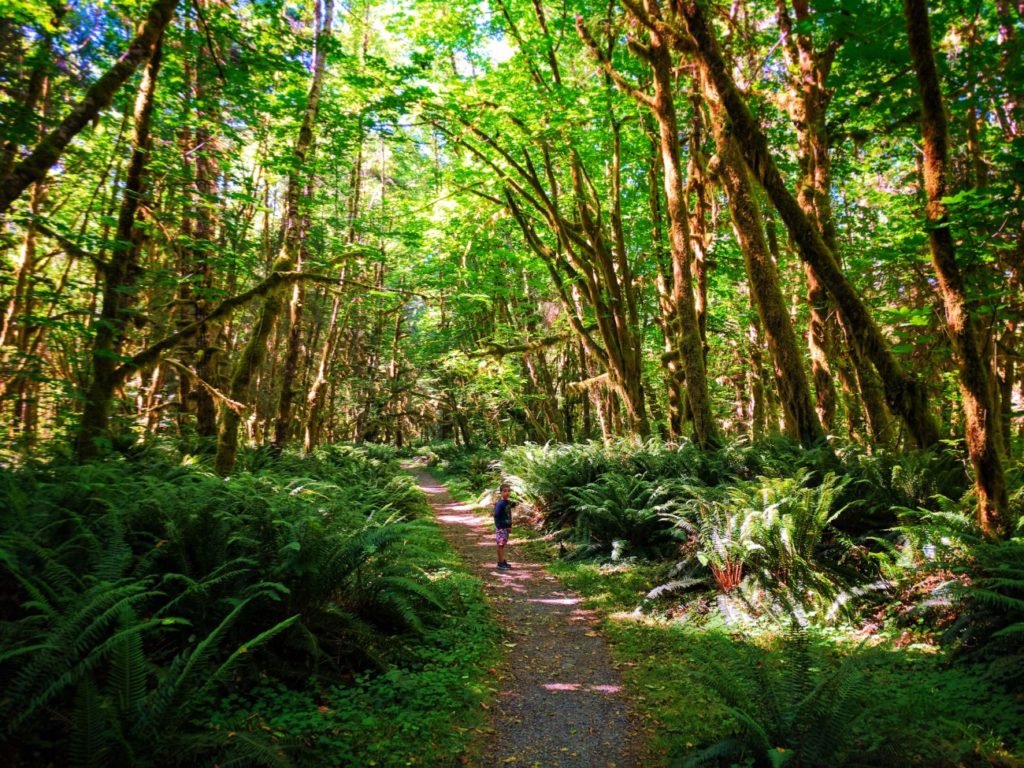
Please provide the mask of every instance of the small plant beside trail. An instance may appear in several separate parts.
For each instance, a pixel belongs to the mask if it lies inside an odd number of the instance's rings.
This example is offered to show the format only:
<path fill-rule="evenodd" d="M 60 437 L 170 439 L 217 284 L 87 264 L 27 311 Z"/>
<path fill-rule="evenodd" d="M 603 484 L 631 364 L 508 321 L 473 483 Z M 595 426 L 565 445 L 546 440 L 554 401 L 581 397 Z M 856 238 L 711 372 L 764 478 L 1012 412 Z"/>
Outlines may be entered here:
<path fill-rule="evenodd" d="M 854 750 L 855 758 L 850 757 L 856 722 L 864 713 L 867 690 L 863 676 L 857 668 L 855 654 L 836 664 L 812 652 L 812 639 L 806 629 L 794 624 L 781 639 L 774 653 L 755 658 L 734 645 L 724 661 L 714 660 L 705 671 L 703 679 L 721 698 L 735 726 L 731 734 L 677 764 L 691 768 L 718 764 L 725 759 L 739 764 L 746 760 L 757 766 L 839 766 L 860 764 L 867 756 Z"/>

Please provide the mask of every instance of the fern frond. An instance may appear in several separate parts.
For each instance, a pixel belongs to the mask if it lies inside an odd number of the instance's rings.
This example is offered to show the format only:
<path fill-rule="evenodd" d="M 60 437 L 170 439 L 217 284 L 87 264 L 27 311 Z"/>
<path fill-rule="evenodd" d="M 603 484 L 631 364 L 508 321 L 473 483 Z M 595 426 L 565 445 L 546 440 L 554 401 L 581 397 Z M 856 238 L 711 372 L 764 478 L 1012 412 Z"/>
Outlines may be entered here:
<path fill-rule="evenodd" d="M 45 643 L 29 643 L 39 648 L 15 674 L 8 688 L 7 700 L 15 709 L 8 718 L 7 727 L 12 731 L 69 685 L 77 681 L 83 673 L 99 663 L 109 640 L 103 641 L 103 637 L 120 618 L 123 610 L 156 597 L 159 593 L 145 589 L 145 584 L 130 583 L 118 586 L 99 585 L 81 596 L 79 603 L 70 607 L 69 613 L 57 617 L 56 626 L 46 626 L 47 638 Z"/>
<path fill-rule="evenodd" d="M 119 620 L 121 628 L 113 647 L 110 672 L 108 684 L 119 712 L 126 713 L 132 712 L 141 703 L 146 690 L 147 672 L 141 632 L 138 627 L 138 619 L 129 607 L 125 607 Z"/>
<path fill-rule="evenodd" d="M 107 764 L 110 721 L 109 710 L 104 707 L 95 685 L 91 679 L 86 678 L 79 681 L 77 685 L 68 752 L 71 768 L 104 768 Z"/>
<path fill-rule="evenodd" d="M 299 620 L 299 615 L 294 615 L 261 632 L 237 648 L 223 663 L 207 676 L 204 685 L 197 691 L 196 698 L 200 699 L 205 695 L 209 694 L 214 686 L 220 684 L 244 656 L 274 637 L 295 624 Z"/>

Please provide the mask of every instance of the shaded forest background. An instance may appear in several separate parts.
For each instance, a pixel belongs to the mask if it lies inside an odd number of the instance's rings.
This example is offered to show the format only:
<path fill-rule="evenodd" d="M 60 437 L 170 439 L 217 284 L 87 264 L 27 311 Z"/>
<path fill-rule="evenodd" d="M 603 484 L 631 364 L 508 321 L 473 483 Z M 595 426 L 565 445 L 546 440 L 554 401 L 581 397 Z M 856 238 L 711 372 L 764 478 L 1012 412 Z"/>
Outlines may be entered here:
<path fill-rule="evenodd" d="M 501 648 L 480 580 L 458 563 L 398 460 L 419 456 L 466 498 L 510 480 L 535 551 L 600 611 L 634 702 L 643 710 L 653 765 L 1019 766 L 1024 615 L 1021 521 L 1024 510 L 1024 285 L 1024 5 L 1006 0 L 776 0 L 769 2 L 454 0 L 55 2 L 9 0 L 0 13 L 0 601 L 0 762 L 13 765 L 441 765 L 476 757 Z"/>

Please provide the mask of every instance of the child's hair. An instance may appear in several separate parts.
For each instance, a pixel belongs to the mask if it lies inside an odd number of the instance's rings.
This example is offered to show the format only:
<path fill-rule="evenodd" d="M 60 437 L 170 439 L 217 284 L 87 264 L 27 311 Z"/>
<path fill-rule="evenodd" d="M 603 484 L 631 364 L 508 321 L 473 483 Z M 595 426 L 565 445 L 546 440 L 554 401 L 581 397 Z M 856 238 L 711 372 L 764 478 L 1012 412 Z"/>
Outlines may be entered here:
<path fill-rule="evenodd" d="M 499 492 L 506 490 L 506 489 L 511 490 L 511 488 L 510 484 L 506 483 L 502 483 L 499 488 Z"/>

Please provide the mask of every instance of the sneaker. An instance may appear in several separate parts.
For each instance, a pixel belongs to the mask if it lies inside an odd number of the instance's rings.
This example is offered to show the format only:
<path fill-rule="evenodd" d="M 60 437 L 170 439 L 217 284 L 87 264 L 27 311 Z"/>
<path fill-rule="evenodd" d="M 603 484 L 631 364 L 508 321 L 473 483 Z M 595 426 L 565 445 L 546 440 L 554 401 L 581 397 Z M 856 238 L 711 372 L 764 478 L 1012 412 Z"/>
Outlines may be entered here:
<path fill-rule="evenodd" d="M 511 569 L 511 566 L 507 561 L 503 561 L 498 563 L 497 568 L 504 570 Z"/>

